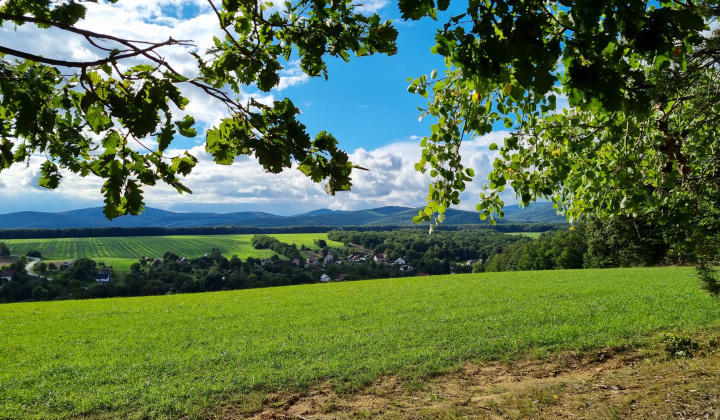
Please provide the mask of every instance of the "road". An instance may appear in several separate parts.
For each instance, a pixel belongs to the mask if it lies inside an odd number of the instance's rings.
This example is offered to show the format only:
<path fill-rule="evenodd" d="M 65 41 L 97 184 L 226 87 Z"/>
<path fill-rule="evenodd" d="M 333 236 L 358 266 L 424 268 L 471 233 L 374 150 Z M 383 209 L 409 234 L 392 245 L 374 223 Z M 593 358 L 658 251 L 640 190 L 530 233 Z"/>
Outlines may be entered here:
<path fill-rule="evenodd" d="M 41 276 L 36 274 L 31 271 L 33 266 L 42 260 L 40 258 L 32 257 L 27 256 L 28 260 L 31 260 L 26 267 L 27 272 L 31 275 L 37 277 L 41 277 Z"/>

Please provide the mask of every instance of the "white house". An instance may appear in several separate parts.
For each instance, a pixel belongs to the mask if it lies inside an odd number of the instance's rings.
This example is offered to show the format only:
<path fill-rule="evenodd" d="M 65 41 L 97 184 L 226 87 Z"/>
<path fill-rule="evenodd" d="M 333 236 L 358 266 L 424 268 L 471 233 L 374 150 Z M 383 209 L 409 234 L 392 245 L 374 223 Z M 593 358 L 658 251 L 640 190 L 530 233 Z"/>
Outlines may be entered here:
<path fill-rule="evenodd" d="M 408 265 L 401 265 L 400 267 L 400 271 L 412 271 L 413 269 L 414 268 Z"/>
<path fill-rule="evenodd" d="M 374 256 L 374 261 L 380 263 L 385 261 L 385 255 L 382 254 L 378 254 Z"/>
<path fill-rule="evenodd" d="M 110 273 L 98 273 L 96 276 L 96 282 L 100 284 L 106 284 L 110 282 Z"/>
<path fill-rule="evenodd" d="M 326 274 L 323 274 L 320 278 L 321 282 L 326 283 L 330 281 L 330 277 Z"/>
<path fill-rule="evenodd" d="M 398 265 L 405 265 L 406 263 L 405 259 L 399 258 L 393 262 L 393 264 Z"/>
<path fill-rule="evenodd" d="M 8 281 L 11 281 L 15 271 L 13 270 L 8 270 L 0 272 L 0 283 Z"/>

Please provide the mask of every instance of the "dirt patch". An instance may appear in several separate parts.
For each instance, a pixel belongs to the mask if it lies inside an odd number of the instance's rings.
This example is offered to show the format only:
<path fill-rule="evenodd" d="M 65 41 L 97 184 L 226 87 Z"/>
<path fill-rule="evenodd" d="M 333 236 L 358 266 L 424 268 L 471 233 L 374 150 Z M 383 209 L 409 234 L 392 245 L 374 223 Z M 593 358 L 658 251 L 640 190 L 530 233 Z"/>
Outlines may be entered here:
<path fill-rule="evenodd" d="M 693 358 L 668 359 L 662 350 L 635 349 L 627 350 L 606 349 L 583 355 L 567 352 L 542 360 L 524 360 L 512 362 L 467 363 L 454 372 L 429 378 L 393 376 L 385 377 L 356 392 L 344 393 L 330 383 L 324 383 L 300 393 L 274 393 L 256 401 L 255 409 L 248 411 L 249 405 L 225 407 L 209 414 L 207 418 L 230 419 L 250 418 L 254 420 L 289 419 L 342 419 L 365 418 L 399 419 L 462 418 L 502 419 L 539 418 L 547 419 L 568 418 L 599 419 L 627 418 L 686 419 L 720 419 L 720 355 L 715 342 Z"/>

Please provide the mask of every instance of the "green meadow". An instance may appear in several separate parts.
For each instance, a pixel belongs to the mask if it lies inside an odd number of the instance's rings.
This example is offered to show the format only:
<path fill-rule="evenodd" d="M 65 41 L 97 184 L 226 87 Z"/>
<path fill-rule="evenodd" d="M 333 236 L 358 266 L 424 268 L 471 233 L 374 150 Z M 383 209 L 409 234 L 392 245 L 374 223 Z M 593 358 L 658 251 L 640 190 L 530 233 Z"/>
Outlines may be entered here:
<path fill-rule="evenodd" d="M 522 236 L 534 239 L 538 238 L 543 234 L 540 232 L 515 232 L 513 233 L 506 233 L 509 235 L 513 235 Z"/>
<path fill-rule="evenodd" d="M 0 418 L 157 418 L 200 417 L 223 404 L 249 404 L 250 396 L 269 391 L 299 389 L 323 380 L 345 389 L 360 386 L 383 374 L 398 374 L 409 379 L 455 369 L 464 361 L 510 359 L 530 354 L 539 357 L 553 351 L 639 344 L 663 330 L 720 328 L 720 303 L 701 292 L 691 268 L 648 268 L 471 274 L 323 284 L 214 293 L 138 298 L 11 304 L 0 305 Z"/>
<path fill-rule="evenodd" d="M 44 259 L 51 261 L 67 260 L 83 257 L 91 258 L 102 261 L 120 271 L 128 271 L 130 265 L 142 256 L 160 258 L 168 251 L 189 258 L 195 258 L 210 252 L 213 248 L 217 248 L 228 257 L 235 255 L 243 259 L 249 257 L 262 258 L 273 253 L 269 250 L 256 250 L 251 245 L 252 234 L 237 235 L 160 236 L 132 237 L 37 239 L 9 240 L 5 241 L 13 254 L 19 255 L 31 250 L 41 250 Z M 270 234 L 281 242 L 295 243 L 300 249 L 301 245 L 314 249 L 319 248 L 312 243 L 316 239 L 324 239 L 331 247 L 342 247 L 343 244 L 328 240 L 325 233 L 305 233 L 301 234 Z"/>

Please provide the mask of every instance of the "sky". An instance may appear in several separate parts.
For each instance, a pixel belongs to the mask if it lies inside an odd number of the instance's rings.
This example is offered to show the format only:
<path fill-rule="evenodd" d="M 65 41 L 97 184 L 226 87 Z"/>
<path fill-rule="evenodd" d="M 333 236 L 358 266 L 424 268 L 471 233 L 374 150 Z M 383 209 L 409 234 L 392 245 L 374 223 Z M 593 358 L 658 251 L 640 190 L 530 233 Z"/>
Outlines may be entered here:
<path fill-rule="evenodd" d="M 175 140 L 171 154 L 187 150 L 199 159 L 199 164 L 183 181 L 194 193 L 179 195 L 174 188 L 161 185 L 144 188 L 146 206 L 182 212 L 195 211 L 223 213 L 241 211 L 261 211 L 282 215 L 298 214 L 321 208 L 337 210 L 358 210 L 391 205 L 413 207 L 425 206 L 430 177 L 416 172 L 414 166 L 420 157 L 420 140 L 430 133 L 430 119 L 419 120 L 418 106 L 426 105 L 425 99 L 407 92 L 407 77 L 416 77 L 444 67 L 442 59 L 429 53 L 438 23 L 428 20 L 417 22 L 402 22 L 396 3 L 386 0 L 369 0 L 361 6 L 365 12 L 377 12 L 384 19 L 392 19 L 399 32 L 397 55 L 351 58 L 350 63 L 328 57 L 329 79 L 307 77 L 291 59 L 281 74 L 280 85 L 267 94 L 248 87 L 241 95 L 264 101 L 289 97 L 302 113 L 299 118 L 313 138 L 322 129 L 332 133 L 354 163 L 370 170 L 352 172 L 353 189 L 332 196 L 325 193 L 323 184 L 315 184 L 294 168 L 279 174 L 266 174 L 252 157 L 240 157 L 230 166 L 216 165 L 204 150 L 205 129 L 217 123 L 227 112 L 220 103 L 189 88 L 183 91 L 190 101 L 186 110 L 196 118 L 200 134 L 195 138 Z M 121 0 L 114 5 L 85 3 L 88 9 L 87 18 L 77 25 L 83 28 L 127 38 L 162 41 L 171 36 L 175 39 L 192 39 L 202 52 L 212 45 L 212 36 L 220 35 L 216 18 L 205 0 Z M 102 206 L 101 179 L 91 176 L 84 178 L 66 172 L 59 188 L 53 191 L 38 187 L 39 169 L 46 156 L 34 155 L 28 164 L 17 164 L 0 173 L 0 214 L 29 210 L 52 212 Z M 15 28 L 6 24 L 0 31 L 2 45 L 58 59 L 84 60 L 102 57 L 81 38 L 55 30 L 38 29 L 29 24 Z M 508 133 L 498 130 L 487 136 L 464 142 L 461 151 L 463 163 L 475 170 L 476 178 L 461 196 L 462 202 L 458 209 L 473 210 L 495 155 L 487 146 L 500 141 Z M 174 47 L 162 50 L 162 55 L 178 70 L 189 77 L 193 75 L 194 61 L 184 48 Z M 506 203 L 517 202 L 509 190 L 505 195 Z"/>

